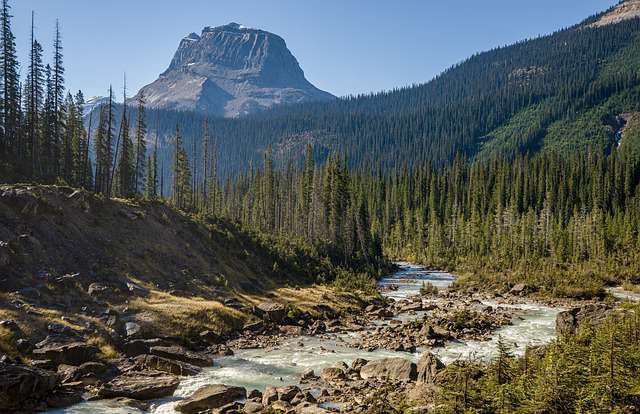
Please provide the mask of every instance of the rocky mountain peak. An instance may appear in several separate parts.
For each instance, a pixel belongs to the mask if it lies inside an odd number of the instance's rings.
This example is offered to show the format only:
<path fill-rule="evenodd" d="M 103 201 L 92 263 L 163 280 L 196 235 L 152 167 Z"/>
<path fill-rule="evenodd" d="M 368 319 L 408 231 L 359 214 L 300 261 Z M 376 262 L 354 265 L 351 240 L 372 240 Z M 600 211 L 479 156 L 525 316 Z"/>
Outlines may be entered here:
<path fill-rule="evenodd" d="M 316 100 L 334 99 L 332 95 L 318 89 L 307 80 L 297 60 L 289 50 L 281 37 L 266 31 L 245 27 L 237 23 L 230 23 L 222 26 L 203 28 L 201 34 L 192 33 L 183 38 L 167 70 L 153 83 L 142 88 L 150 107 L 201 111 L 231 117 L 244 115 L 280 104 L 290 104 Z"/>

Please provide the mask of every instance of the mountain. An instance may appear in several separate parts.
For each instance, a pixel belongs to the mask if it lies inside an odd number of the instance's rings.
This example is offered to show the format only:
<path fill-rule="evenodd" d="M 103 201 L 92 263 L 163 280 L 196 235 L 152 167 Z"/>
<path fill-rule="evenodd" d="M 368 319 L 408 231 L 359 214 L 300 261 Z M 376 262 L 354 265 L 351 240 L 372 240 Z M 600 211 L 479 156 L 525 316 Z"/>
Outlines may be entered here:
<path fill-rule="evenodd" d="M 262 30 L 247 28 L 235 23 L 213 28 L 205 27 L 200 35 L 192 33 L 182 40 L 168 68 L 157 80 L 141 89 L 145 96 L 149 107 L 178 110 L 191 110 L 229 117 L 236 117 L 253 113 L 282 104 L 295 104 L 304 102 L 333 100 L 334 96 L 315 87 L 305 78 L 304 73 L 281 37 Z"/>

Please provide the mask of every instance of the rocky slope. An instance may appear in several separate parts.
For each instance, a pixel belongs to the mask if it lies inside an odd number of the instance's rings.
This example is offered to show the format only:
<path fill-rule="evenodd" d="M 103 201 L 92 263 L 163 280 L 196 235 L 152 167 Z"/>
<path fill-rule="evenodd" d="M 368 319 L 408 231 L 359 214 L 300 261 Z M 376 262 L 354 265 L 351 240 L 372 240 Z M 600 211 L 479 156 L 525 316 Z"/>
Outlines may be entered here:
<path fill-rule="evenodd" d="M 626 0 L 619 4 L 610 11 L 601 16 L 598 20 L 590 25 L 592 27 L 599 27 L 619 23 L 623 21 L 636 18 L 640 18 L 640 0 Z"/>
<path fill-rule="evenodd" d="M 302 102 L 332 100 L 334 96 L 318 89 L 307 80 L 295 57 L 291 53 L 281 37 L 265 31 L 246 28 L 235 23 L 213 28 L 205 27 L 200 35 L 192 33 L 182 40 L 168 69 L 154 82 L 142 88 L 140 92 L 145 94 L 149 107 L 180 110 L 192 110 L 230 117 L 245 115 L 280 104 L 293 104 Z"/>

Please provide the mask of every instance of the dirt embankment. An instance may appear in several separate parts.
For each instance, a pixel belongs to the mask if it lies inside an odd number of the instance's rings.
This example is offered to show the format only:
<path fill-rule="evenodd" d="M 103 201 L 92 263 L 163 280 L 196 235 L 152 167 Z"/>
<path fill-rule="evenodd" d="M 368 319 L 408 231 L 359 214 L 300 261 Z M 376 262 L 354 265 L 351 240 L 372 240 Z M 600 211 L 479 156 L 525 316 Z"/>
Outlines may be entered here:
<path fill-rule="evenodd" d="M 353 295 L 335 295 L 326 288 L 312 288 L 314 277 L 327 271 L 325 263 L 292 245 L 286 253 L 224 221 L 197 219 L 177 211 L 160 202 L 142 201 L 106 200 L 89 192 L 65 187 L 16 185 L 0 187 L 0 320 L 14 320 L 20 328 L 21 338 L 33 342 L 41 340 L 48 334 L 50 325 L 59 324 L 80 332 L 126 334 L 124 327 L 129 322 L 157 336 L 176 336 L 196 340 L 204 330 L 223 335 L 236 330 L 254 318 L 253 305 L 268 299 L 311 314 L 321 313 L 325 306 L 338 311 L 343 307 L 356 306 L 360 303 Z M 0 351 L 11 354 L 15 347 L 15 335 L 0 332 Z M 119 329 L 114 329 L 115 318 Z"/>

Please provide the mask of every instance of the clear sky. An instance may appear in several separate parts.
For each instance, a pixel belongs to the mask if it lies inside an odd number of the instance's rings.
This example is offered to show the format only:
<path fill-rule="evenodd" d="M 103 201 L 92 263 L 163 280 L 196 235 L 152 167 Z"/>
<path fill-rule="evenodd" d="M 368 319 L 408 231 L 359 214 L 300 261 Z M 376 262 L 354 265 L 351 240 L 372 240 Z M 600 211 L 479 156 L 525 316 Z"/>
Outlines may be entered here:
<path fill-rule="evenodd" d="M 273 32 L 283 37 L 303 68 L 308 79 L 317 86 L 339 96 L 387 89 L 427 81 L 444 69 L 475 53 L 568 26 L 616 4 L 618 0 L 456 0 L 137 0 L 10 0 L 13 10 L 13 26 L 21 61 L 26 62 L 32 9 L 36 11 L 36 37 L 44 44 L 49 62 L 55 19 L 59 17 L 62 28 L 67 84 L 73 90 L 82 89 L 86 96 L 104 95 L 110 82 L 119 88 L 125 71 L 131 92 L 153 81 L 168 65 L 182 37 L 192 32 L 200 33 L 204 26 L 216 26 L 232 22 Z"/>

